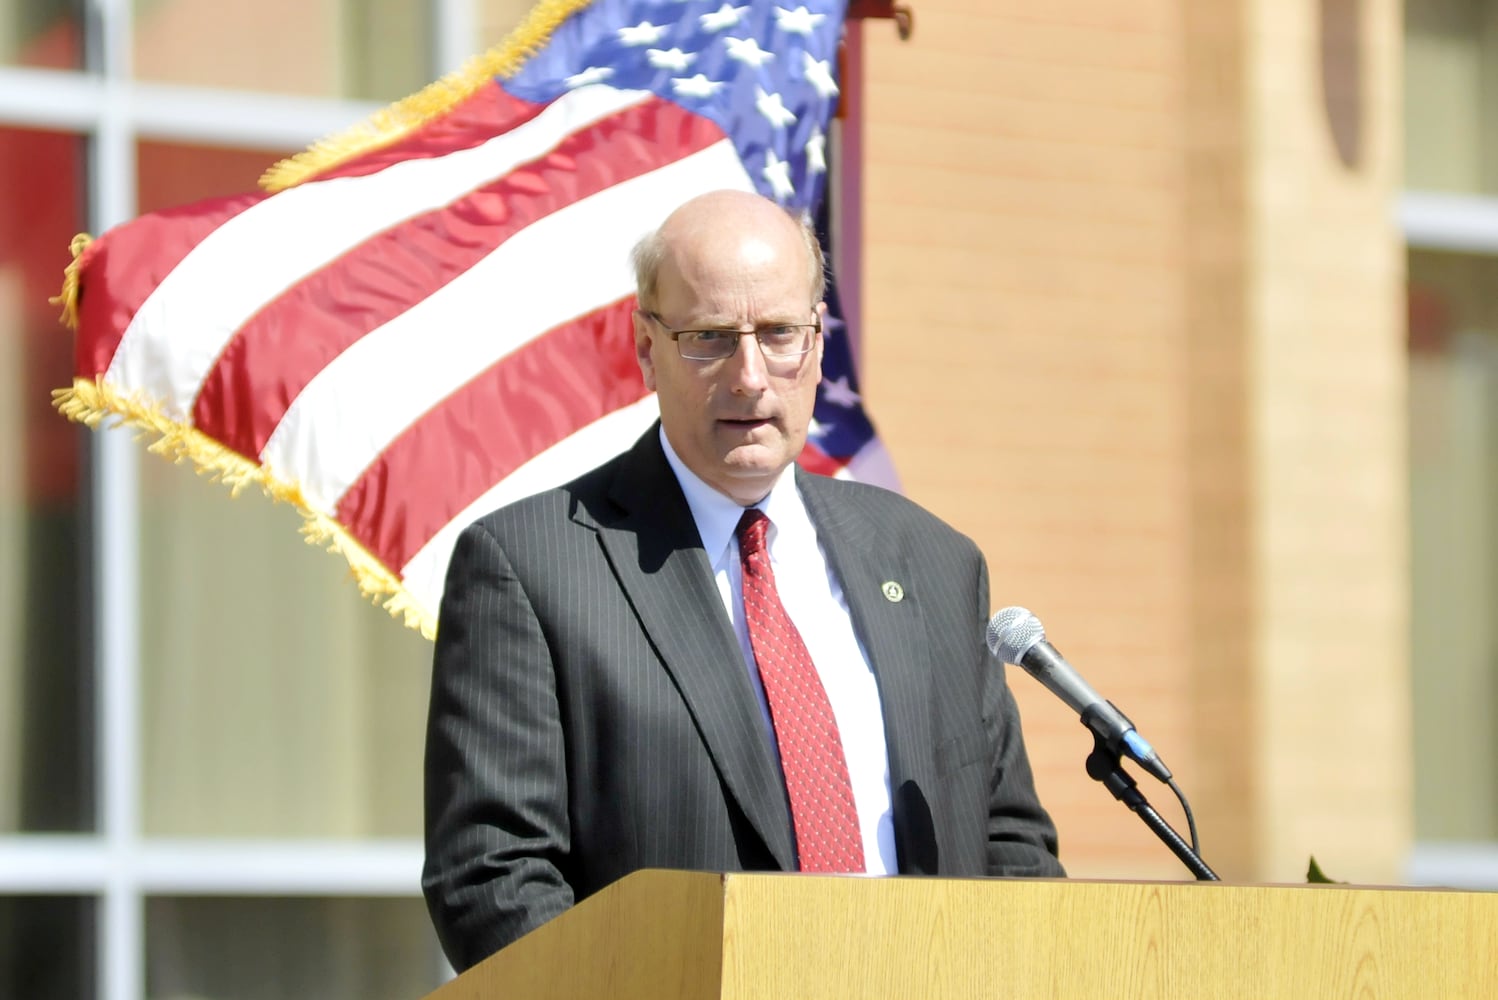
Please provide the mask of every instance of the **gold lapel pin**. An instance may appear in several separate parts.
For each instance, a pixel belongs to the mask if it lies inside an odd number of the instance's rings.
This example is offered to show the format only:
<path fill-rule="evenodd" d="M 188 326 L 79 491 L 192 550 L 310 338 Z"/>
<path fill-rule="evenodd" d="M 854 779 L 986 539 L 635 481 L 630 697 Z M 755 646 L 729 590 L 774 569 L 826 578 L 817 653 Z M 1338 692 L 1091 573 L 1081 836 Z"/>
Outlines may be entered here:
<path fill-rule="evenodd" d="M 892 603 L 897 603 L 903 600 L 904 592 L 902 585 L 895 581 L 887 581 L 882 584 L 882 591 L 885 598 Z"/>

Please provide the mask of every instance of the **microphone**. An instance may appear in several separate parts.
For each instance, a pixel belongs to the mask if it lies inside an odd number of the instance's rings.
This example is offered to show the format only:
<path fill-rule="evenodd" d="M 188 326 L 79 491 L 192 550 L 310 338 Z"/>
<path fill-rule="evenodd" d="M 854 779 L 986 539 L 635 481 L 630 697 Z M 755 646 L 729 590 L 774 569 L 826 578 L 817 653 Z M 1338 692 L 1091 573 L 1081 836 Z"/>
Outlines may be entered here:
<path fill-rule="evenodd" d="M 1044 628 L 1038 618 L 1024 607 L 1003 608 L 992 616 L 986 629 L 986 641 L 991 654 L 1006 663 L 1020 666 L 1081 715 L 1082 722 L 1114 756 L 1126 755 L 1163 782 L 1169 782 L 1173 775 L 1150 744 L 1139 734 L 1130 720 L 1110 702 L 1104 700 L 1045 638 Z"/>

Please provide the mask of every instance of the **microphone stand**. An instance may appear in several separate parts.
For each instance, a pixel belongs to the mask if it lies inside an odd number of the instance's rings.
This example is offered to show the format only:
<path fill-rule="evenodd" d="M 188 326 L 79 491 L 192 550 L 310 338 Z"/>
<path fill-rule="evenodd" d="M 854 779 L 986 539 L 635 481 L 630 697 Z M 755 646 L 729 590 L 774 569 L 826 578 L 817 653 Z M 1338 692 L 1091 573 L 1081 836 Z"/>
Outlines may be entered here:
<path fill-rule="evenodd" d="M 1199 881 L 1220 881 L 1219 877 L 1168 823 L 1150 805 L 1131 776 L 1122 769 L 1120 752 L 1111 748 L 1101 736 L 1095 733 L 1095 748 L 1085 761 L 1088 776 L 1102 783 L 1114 797 L 1136 814 L 1172 851 Z"/>

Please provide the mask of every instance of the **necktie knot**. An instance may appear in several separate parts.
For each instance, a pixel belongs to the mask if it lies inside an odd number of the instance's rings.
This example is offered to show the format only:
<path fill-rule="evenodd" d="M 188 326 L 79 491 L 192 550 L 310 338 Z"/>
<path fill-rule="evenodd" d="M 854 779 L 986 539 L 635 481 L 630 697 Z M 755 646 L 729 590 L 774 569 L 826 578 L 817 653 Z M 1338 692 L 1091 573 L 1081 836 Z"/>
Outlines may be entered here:
<path fill-rule="evenodd" d="M 771 522 L 764 512 L 756 508 L 748 508 L 744 512 L 737 526 L 736 533 L 740 546 L 741 558 L 746 559 L 764 552 L 767 547 L 767 534 Z"/>

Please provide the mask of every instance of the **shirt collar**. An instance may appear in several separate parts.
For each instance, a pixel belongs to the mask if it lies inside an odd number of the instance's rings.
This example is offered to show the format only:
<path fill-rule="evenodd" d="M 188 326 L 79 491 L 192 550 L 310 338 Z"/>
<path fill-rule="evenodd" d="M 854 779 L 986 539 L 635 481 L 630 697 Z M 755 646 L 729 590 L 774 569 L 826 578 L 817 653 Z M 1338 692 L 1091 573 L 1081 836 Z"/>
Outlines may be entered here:
<path fill-rule="evenodd" d="M 690 470 L 675 452 L 661 427 L 659 436 L 667 460 L 677 478 L 692 514 L 710 564 L 717 567 L 728 553 L 745 507 L 712 487 Z M 814 540 L 815 533 L 797 488 L 793 466 L 788 466 L 777 479 L 769 494 L 753 506 L 763 511 L 772 523 L 769 544 L 774 546 L 781 540 L 802 537 L 808 532 Z"/>

